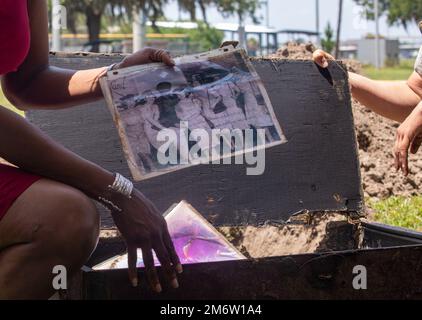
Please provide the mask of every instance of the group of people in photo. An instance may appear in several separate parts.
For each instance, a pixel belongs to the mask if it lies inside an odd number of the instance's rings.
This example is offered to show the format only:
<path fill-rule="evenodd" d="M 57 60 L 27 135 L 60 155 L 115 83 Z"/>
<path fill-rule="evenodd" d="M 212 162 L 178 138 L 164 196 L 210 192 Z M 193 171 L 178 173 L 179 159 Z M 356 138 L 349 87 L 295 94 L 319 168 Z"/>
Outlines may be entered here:
<path fill-rule="evenodd" d="M 142 168 L 146 174 L 167 168 L 170 164 L 163 164 L 158 162 L 158 154 L 164 142 L 157 138 L 162 130 L 170 129 L 174 131 L 177 137 L 180 137 L 181 123 L 187 123 L 189 136 L 192 131 L 199 129 L 205 130 L 210 138 L 209 141 L 189 141 L 190 146 L 195 143 L 199 145 L 201 155 L 210 157 L 214 155 L 225 156 L 224 150 L 230 150 L 230 154 L 236 151 L 236 139 L 245 139 L 245 130 L 255 131 L 260 130 L 265 130 L 265 144 L 281 140 L 276 127 L 260 88 L 256 82 L 250 74 L 239 70 L 216 76 L 211 80 L 204 81 L 201 75 L 192 75 L 184 85 L 167 81 L 159 82 L 153 90 L 147 89 L 140 94 L 122 98 L 118 104 L 128 140 L 138 166 Z M 232 134 L 230 139 L 222 137 L 215 139 L 213 135 L 218 130 L 229 130 Z M 142 82 L 137 84 L 138 89 L 145 88 L 145 84 Z M 189 159 L 180 159 L 184 153 L 179 152 L 180 164 Z M 178 140 L 176 148 L 180 148 L 180 140 Z M 258 135 L 254 134 L 256 141 Z"/>

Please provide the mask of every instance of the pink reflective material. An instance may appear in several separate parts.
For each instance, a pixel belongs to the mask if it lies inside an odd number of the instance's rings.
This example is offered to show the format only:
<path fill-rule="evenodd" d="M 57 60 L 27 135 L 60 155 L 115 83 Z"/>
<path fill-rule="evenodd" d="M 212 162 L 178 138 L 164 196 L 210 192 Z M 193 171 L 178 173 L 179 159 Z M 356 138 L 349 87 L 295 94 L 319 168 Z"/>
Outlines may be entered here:
<path fill-rule="evenodd" d="M 181 260 L 182 264 L 222 261 L 244 259 L 245 257 L 241 254 L 210 224 L 193 208 L 185 202 L 180 202 L 166 217 L 171 237 L 172 237 L 176 250 Z"/>
<path fill-rule="evenodd" d="M 167 222 L 170 234 L 177 252 L 182 264 L 190 264 L 215 262 L 246 259 L 224 236 L 223 236 L 191 206 L 184 201 L 177 205 L 167 214 L 165 218 Z M 123 269 L 128 267 L 127 262 L 127 254 L 111 259 L 95 267 L 94 270 L 115 269 Z M 137 267 L 144 267 L 142 256 L 142 251 L 138 249 L 138 258 Z M 159 265 L 159 261 L 154 254 L 155 265 Z"/>

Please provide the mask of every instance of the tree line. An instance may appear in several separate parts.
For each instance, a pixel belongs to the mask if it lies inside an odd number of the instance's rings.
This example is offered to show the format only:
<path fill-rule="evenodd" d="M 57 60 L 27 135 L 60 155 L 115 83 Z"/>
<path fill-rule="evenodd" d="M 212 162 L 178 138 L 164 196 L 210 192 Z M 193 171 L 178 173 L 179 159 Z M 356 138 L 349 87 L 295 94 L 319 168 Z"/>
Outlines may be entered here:
<path fill-rule="evenodd" d="M 197 12 L 201 13 L 201 19 L 208 26 L 208 19 L 207 12 L 210 8 L 214 8 L 225 17 L 236 17 L 240 23 L 249 17 L 258 22 L 255 14 L 259 6 L 260 0 L 62 0 L 61 4 L 67 8 L 67 19 L 68 29 L 73 33 L 77 33 L 78 26 L 81 22 L 85 23 L 89 38 L 89 42 L 94 44 L 92 51 L 98 51 L 98 42 L 102 27 L 103 16 L 117 23 L 121 23 L 131 19 L 134 10 L 143 10 L 154 28 L 158 33 L 159 31 L 155 23 L 161 19 L 165 19 L 164 6 L 172 2 L 176 1 L 181 12 L 187 13 L 192 21 L 197 21 L 199 18 Z"/>
<path fill-rule="evenodd" d="M 378 0 L 378 11 L 380 15 L 384 15 L 387 17 L 387 21 L 390 26 L 397 25 L 402 25 L 406 30 L 410 24 L 415 24 L 422 21 L 422 0 Z M 335 51 L 337 57 L 339 53 L 340 35 L 342 23 L 343 0 L 338 0 L 338 11 L 337 36 L 335 40 L 333 39 L 334 33 L 330 23 L 327 24 L 321 43 L 322 46 L 326 51 L 331 52 Z M 375 5 L 376 1 L 372 0 L 354 0 L 354 2 L 362 8 L 362 15 L 369 20 L 375 20 Z M 421 31 L 422 33 L 422 24 L 420 24 Z"/>
<path fill-rule="evenodd" d="M 71 32 L 77 33 L 77 26 L 81 23 L 85 23 L 89 38 L 89 42 L 94 43 L 98 42 L 102 26 L 102 20 L 104 16 L 117 23 L 130 20 L 133 10 L 143 10 L 152 23 L 152 27 L 159 33 L 155 23 L 161 19 L 165 19 L 164 6 L 172 2 L 177 2 L 181 12 L 187 13 L 192 21 L 202 20 L 208 26 L 208 19 L 207 13 L 210 8 L 214 8 L 226 18 L 234 17 L 240 22 L 244 22 L 246 18 L 251 18 L 255 22 L 259 22 L 256 13 L 260 6 L 260 0 L 61 0 L 62 4 L 68 9 L 68 27 Z M 379 12 L 386 15 L 390 25 L 400 24 L 407 28 L 408 24 L 422 20 L 422 0 L 379 0 Z M 342 20 L 342 14 L 343 0 L 338 0 L 339 12 L 337 26 L 337 38 L 335 43 L 333 40 L 334 30 L 328 25 L 325 31 L 325 37 L 322 44 L 329 51 L 333 51 L 334 47 L 338 49 Z M 363 13 L 367 19 L 374 19 L 374 0 L 354 0 L 354 2 L 363 8 Z M 98 46 L 93 45 L 93 51 L 98 50 Z"/>

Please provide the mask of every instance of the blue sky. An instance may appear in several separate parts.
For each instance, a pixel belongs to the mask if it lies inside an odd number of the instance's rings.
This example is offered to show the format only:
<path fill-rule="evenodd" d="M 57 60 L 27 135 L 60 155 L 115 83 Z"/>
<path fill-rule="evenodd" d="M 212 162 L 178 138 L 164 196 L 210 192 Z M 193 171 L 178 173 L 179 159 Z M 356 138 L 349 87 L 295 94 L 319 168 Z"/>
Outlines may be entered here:
<path fill-rule="evenodd" d="M 271 26 L 281 29 L 302 29 L 315 30 L 315 0 L 269 0 L 270 6 L 270 22 Z M 366 34 L 375 32 L 375 26 L 373 22 L 367 22 L 360 18 L 360 9 L 355 5 L 353 0 L 344 0 L 343 26 L 342 35 L 342 40 L 359 38 Z M 336 26 L 337 20 L 338 0 L 320 0 L 320 11 L 321 29 L 323 29 L 330 20 L 332 26 Z M 385 17 L 383 17 L 380 24 L 381 34 L 394 38 L 406 37 L 422 37 L 416 25 L 409 26 L 408 31 L 401 27 L 388 27 Z M 165 11 L 168 18 L 174 19 L 178 19 L 178 10 L 175 4 L 166 6 Z M 209 20 L 212 22 L 229 22 L 214 10 L 209 10 Z M 265 18 L 265 9 L 261 13 Z M 232 22 L 237 22 L 234 17 Z M 188 19 L 188 16 L 183 17 Z"/>

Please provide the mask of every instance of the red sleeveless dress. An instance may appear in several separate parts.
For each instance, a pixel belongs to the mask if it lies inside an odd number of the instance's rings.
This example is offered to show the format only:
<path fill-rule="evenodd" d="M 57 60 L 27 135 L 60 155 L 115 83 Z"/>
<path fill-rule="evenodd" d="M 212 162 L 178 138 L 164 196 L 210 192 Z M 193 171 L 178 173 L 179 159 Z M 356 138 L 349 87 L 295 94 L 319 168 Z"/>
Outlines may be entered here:
<path fill-rule="evenodd" d="M 15 71 L 24 61 L 29 51 L 30 45 L 30 32 L 27 8 L 27 0 L 0 0 L 0 75 Z M 27 173 L 19 169 L 9 166 L 0 164 L 0 221 L 18 197 L 41 177 Z"/>

